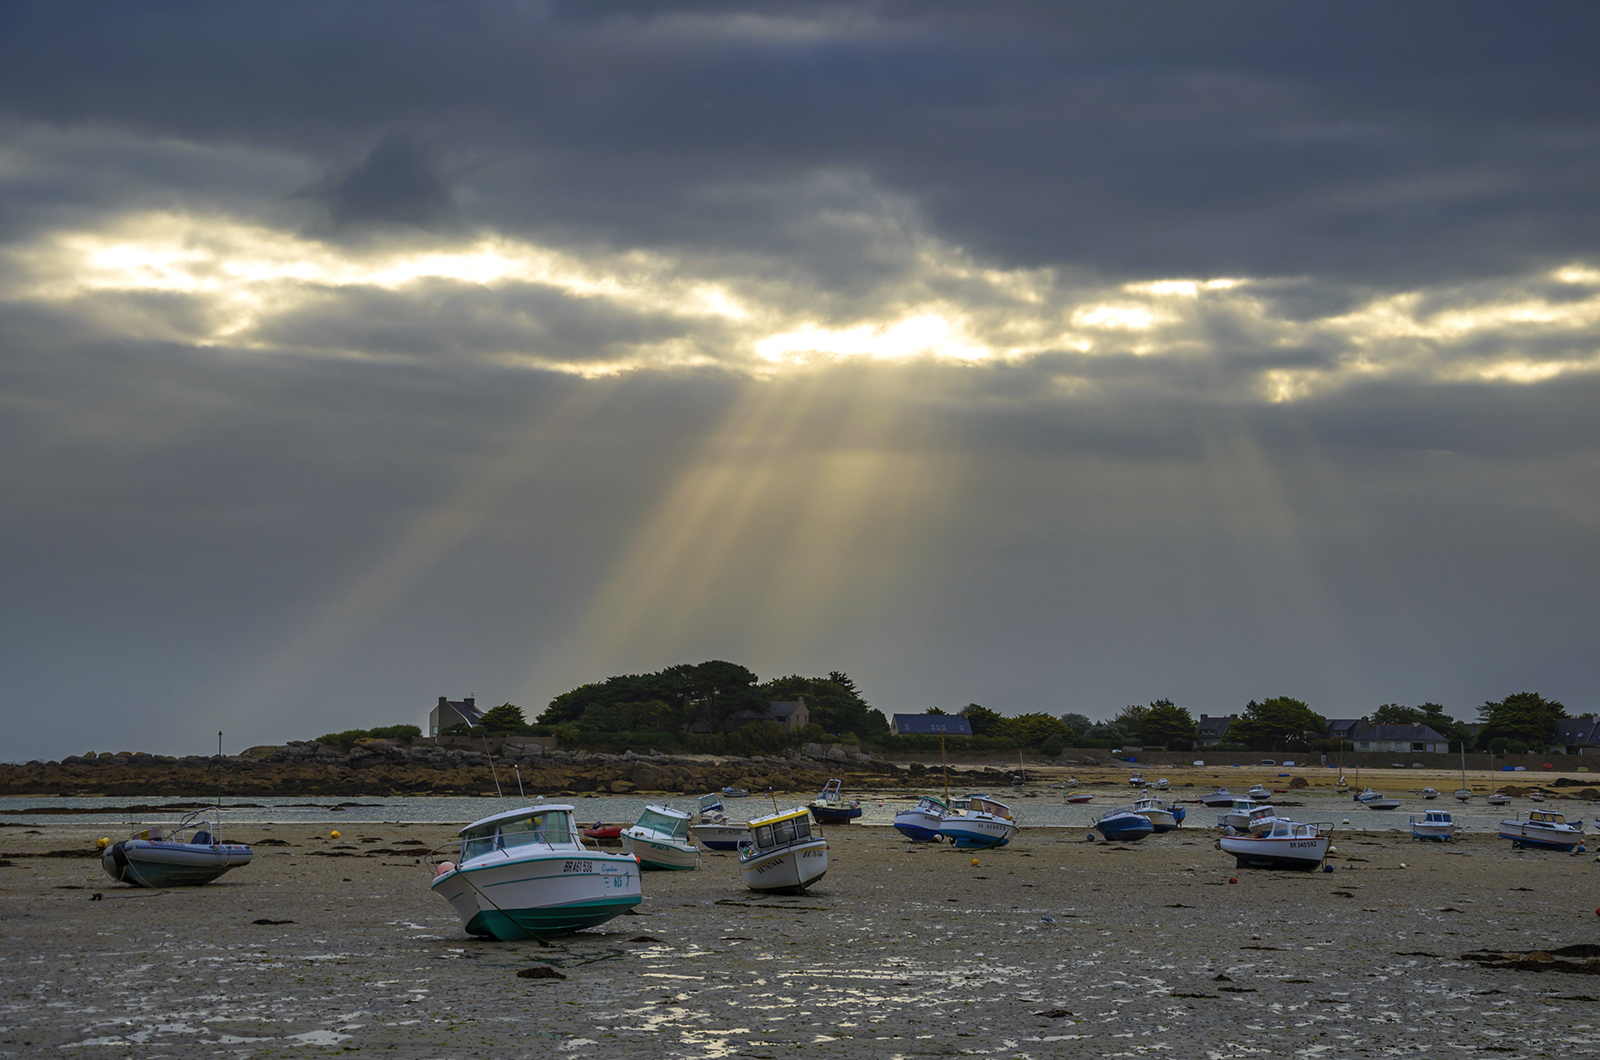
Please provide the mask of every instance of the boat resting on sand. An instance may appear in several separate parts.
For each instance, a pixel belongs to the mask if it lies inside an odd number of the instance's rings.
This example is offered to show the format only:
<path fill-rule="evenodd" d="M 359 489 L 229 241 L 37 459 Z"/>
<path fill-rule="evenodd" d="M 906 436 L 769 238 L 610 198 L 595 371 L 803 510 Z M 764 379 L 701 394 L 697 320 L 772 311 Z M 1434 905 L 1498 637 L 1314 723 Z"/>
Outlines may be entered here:
<path fill-rule="evenodd" d="M 623 849 L 634 855 L 643 869 L 690 870 L 700 867 L 700 853 L 689 834 L 691 815 L 668 807 L 647 804 L 634 825 L 620 832 Z"/>
<path fill-rule="evenodd" d="M 1218 841 L 1219 848 L 1235 857 L 1237 868 L 1262 868 L 1312 871 L 1325 859 L 1331 840 L 1331 824 L 1308 824 L 1276 818 L 1270 830 L 1260 835 L 1224 835 Z"/>
<path fill-rule="evenodd" d="M 828 845 L 821 833 L 813 830 L 808 809 L 802 805 L 749 820 L 751 838 L 748 844 L 740 848 L 738 856 L 740 876 L 747 887 L 760 892 L 798 894 L 824 877 L 829 865 Z"/>
<path fill-rule="evenodd" d="M 689 828 L 689 835 L 707 849 L 735 851 L 741 844 L 750 841 L 749 827 L 734 823 L 727 818 L 719 796 L 715 794 L 700 795 L 698 813 Z"/>
<path fill-rule="evenodd" d="M 924 842 L 939 840 L 939 828 L 944 818 L 950 811 L 950 807 L 937 797 L 925 795 L 919 798 L 915 806 L 897 813 L 893 821 L 893 827 L 910 840 Z"/>
<path fill-rule="evenodd" d="M 828 780 L 816 799 L 807 806 L 818 825 L 846 824 L 862 815 L 859 800 L 846 802 L 842 796 L 840 779 L 835 778 Z"/>
<path fill-rule="evenodd" d="M 1010 807 L 988 795 L 974 794 L 967 797 L 965 808 L 943 818 L 937 833 L 958 847 L 969 848 L 991 848 L 1005 845 L 1017 830 Z"/>
<path fill-rule="evenodd" d="M 635 907 L 642 901 L 639 861 L 632 855 L 589 850 L 583 845 L 573 824 L 573 806 L 561 804 L 538 804 L 495 814 L 463 827 L 457 861 L 437 864 L 430 889 L 453 906 L 467 933 L 506 941 L 567 933 L 600 924 Z"/>
<path fill-rule="evenodd" d="M 1542 810 L 1529 810 L 1526 818 L 1522 820 L 1502 820 L 1499 825 L 1498 836 L 1511 840 L 1513 848 L 1531 847 L 1569 852 L 1582 847 L 1584 839 L 1583 824 L 1581 820 L 1567 822 L 1562 813 Z"/>
<path fill-rule="evenodd" d="M 1450 810 L 1428 809 L 1420 821 L 1413 815 L 1409 820 L 1412 837 L 1420 840 L 1449 841 L 1454 838 L 1456 827 Z"/>
<path fill-rule="evenodd" d="M 1148 817 L 1138 813 L 1126 806 L 1111 808 L 1090 826 L 1108 841 L 1137 841 L 1155 832 L 1155 826 Z"/>
<path fill-rule="evenodd" d="M 101 855 L 102 867 L 115 881 L 154 888 L 204 885 L 234 868 L 250 864 L 254 851 L 247 845 L 220 840 L 220 807 L 206 807 L 189 812 L 171 829 L 153 825 L 136 831 L 132 837 L 106 846 Z"/>

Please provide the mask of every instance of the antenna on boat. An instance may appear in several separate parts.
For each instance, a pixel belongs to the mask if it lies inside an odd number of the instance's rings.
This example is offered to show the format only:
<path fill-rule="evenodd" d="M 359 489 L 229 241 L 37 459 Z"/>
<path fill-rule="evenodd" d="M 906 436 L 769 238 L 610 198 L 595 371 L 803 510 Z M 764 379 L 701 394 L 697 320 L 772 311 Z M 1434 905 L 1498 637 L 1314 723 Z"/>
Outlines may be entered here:
<path fill-rule="evenodd" d="M 222 741 L 223 733 L 219 729 L 218 758 L 218 795 L 217 804 L 220 810 L 222 803 L 223 780 Z"/>
<path fill-rule="evenodd" d="M 520 775 L 520 766 L 514 766 L 514 772 L 518 781 L 519 795 L 519 800 L 525 802 L 526 800 Z"/>
<path fill-rule="evenodd" d="M 778 806 L 776 800 L 775 792 L 771 784 L 769 784 L 769 796 L 772 800 L 773 804 L 774 812 L 778 812 Z"/>
<path fill-rule="evenodd" d="M 497 796 L 501 799 L 503 809 L 507 809 L 506 803 L 495 767 L 493 754 L 490 750 L 486 732 L 481 734 L 485 749 L 485 753 L 489 760 L 492 775 L 496 788 Z"/>

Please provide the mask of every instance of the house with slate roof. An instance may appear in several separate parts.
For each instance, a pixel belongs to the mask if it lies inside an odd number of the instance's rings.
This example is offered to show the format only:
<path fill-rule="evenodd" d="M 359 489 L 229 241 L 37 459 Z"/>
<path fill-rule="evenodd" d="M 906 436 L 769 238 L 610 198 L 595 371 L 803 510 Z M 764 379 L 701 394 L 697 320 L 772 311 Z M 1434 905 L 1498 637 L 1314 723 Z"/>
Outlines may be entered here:
<path fill-rule="evenodd" d="M 1568 718 L 1557 720 L 1552 727 L 1549 750 L 1552 753 L 1575 754 L 1600 754 L 1600 719 L 1590 718 Z"/>
<path fill-rule="evenodd" d="M 437 736 L 443 730 L 457 724 L 476 725 L 482 721 L 483 714 L 475 705 L 475 697 L 468 697 L 460 701 L 452 701 L 441 695 L 436 706 L 429 714 L 429 736 Z"/>
<path fill-rule="evenodd" d="M 1449 740 L 1426 724 L 1387 725 L 1372 725 L 1363 717 L 1359 724 L 1344 737 L 1354 743 L 1356 751 L 1393 752 L 1421 752 L 1444 753 L 1449 751 Z"/>
<path fill-rule="evenodd" d="M 1211 717 L 1202 713 L 1197 723 L 1196 747 L 1213 747 L 1225 741 L 1228 728 L 1233 721 L 1237 720 L 1237 714 L 1221 717 Z"/>
<path fill-rule="evenodd" d="M 802 696 L 795 701 L 789 702 L 771 702 L 765 712 L 754 710 L 742 710 L 730 715 L 724 727 L 728 731 L 732 731 L 750 723 L 770 720 L 776 722 L 786 731 L 798 731 L 810 723 L 809 711 Z"/>

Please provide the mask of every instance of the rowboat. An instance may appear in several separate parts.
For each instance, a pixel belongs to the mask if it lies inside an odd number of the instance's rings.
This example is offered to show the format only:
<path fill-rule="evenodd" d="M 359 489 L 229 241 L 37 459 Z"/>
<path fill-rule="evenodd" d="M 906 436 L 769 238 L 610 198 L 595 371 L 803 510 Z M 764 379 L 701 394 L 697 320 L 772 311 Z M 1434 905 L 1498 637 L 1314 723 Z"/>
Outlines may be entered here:
<path fill-rule="evenodd" d="M 457 860 L 438 863 L 429 889 L 452 905 L 467 933 L 505 941 L 571 932 L 602 923 L 638 905 L 642 900 L 639 863 L 632 854 L 592 851 L 584 846 L 574 826 L 572 805 L 540 803 L 487 816 L 461 829 Z"/>

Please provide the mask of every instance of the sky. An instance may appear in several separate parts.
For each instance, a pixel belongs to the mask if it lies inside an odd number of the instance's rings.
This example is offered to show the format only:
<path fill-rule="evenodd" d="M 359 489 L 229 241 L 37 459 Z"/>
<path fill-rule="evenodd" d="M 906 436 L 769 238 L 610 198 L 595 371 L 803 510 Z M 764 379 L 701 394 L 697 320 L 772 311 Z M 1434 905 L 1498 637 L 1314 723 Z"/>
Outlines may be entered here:
<path fill-rule="evenodd" d="M 1484 701 L 1533 690 L 1582 713 L 1600 701 L 1600 12 L 1591 3 L 1493 4 L 385 3 L 7 4 L 0 8 L 0 679 L 8 723 L 0 760 L 53 759 L 90 750 L 207 753 L 361 727 L 425 721 L 438 696 L 517 703 L 531 719 L 559 692 L 612 675 L 725 658 L 768 678 L 844 671 L 885 714 L 964 706 L 1102 718 L 1161 697 L 1212 716 L 1285 694 L 1332 718 L 1433 701 L 1467 721 Z"/>

